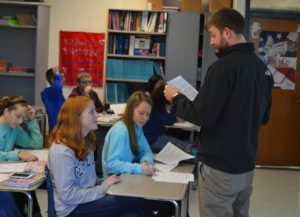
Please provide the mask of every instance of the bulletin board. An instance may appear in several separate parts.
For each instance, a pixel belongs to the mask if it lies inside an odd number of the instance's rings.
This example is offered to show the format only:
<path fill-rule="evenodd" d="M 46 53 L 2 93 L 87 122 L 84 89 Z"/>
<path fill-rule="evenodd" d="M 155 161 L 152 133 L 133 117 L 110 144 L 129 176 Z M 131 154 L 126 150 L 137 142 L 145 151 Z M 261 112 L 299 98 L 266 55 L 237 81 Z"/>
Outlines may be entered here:
<path fill-rule="evenodd" d="M 64 70 L 64 79 L 65 77 L 64 86 L 77 86 L 77 83 L 76 79 L 79 72 L 84 71 L 90 73 L 93 79 L 93 86 L 98 87 L 103 87 L 103 70 L 104 60 L 105 38 L 105 33 L 99 33 L 77 32 L 60 31 L 59 63 L 59 64 Z"/>

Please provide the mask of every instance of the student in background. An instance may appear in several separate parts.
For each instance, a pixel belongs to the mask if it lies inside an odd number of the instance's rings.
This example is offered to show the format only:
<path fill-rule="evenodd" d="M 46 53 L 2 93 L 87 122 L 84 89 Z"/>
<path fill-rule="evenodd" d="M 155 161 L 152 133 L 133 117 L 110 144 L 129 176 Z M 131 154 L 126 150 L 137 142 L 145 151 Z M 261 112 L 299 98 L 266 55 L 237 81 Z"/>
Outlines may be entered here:
<path fill-rule="evenodd" d="M 127 212 L 127 216 L 138 216 L 134 213 L 128 213 L 136 210 L 138 206 L 142 206 L 140 200 L 136 198 L 121 197 L 106 195 L 106 190 L 112 185 L 120 181 L 119 177 L 115 175 L 109 177 L 102 181 L 96 176 L 94 159 L 95 141 L 95 136 L 93 131 L 97 129 L 97 119 L 98 115 L 93 102 L 89 97 L 81 96 L 76 96 L 67 99 L 63 105 L 59 114 L 57 125 L 52 132 L 49 138 L 49 143 L 52 144 L 50 150 L 47 164 L 51 175 L 51 180 L 53 184 L 55 208 L 58 217 L 71 217 L 82 216 L 95 217 L 102 216 L 111 217 L 121 216 Z"/>
<path fill-rule="evenodd" d="M 143 127 L 144 134 L 148 141 L 153 152 L 159 152 L 169 141 L 173 144 L 178 146 L 185 151 L 190 152 L 192 148 L 192 144 L 189 143 L 174 137 L 166 134 L 165 125 L 173 125 L 177 119 L 175 115 L 173 110 L 168 111 L 167 107 L 171 104 L 165 99 L 163 91 L 164 91 L 165 83 L 164 79 L 158 75 L 153 75 L 149 80 L 147 85 L 146 90 L 150 95 L 152 99 L 153 103 L 151 114 L 148 121 Z"/>
<path fill-rule="evenodd" d="M 152 102 L 151 98 L 145 92 L 137 91 L 130 96 L 128 100 L 123 119 L 119 121 L 110 129 L 105 138 L 104 146 L 102 152 L 102 165 L 104 178 L 112 174 L 121 174 L 125 173 L 130 174 L 136 174 L 151 175 L 157 170 L 153 165 L 154 163 L 153 154 L 143 133 L 142 127 L 147 121 L 151 112 Z M 174 209 L 171 204 L 157 201 L 148 201 L 147 203 L 151 206 L 154 211 L 158 211 L 157 217 L 168 217 L 174 215 Z"/>
<path fill-rule="evenodd" d="M 228 8 L 221 8 L 209 17 L 205 24 L 205 28 L 211 36 L 210 43 L 216 50 L 219 60 L 214 62 L 208 69 L 204 83 L 195 99 L 191 101 L 175 87 L 166 85 L 164 93 L 166 98 L 172 102 L 178 116 L 195 124 L 201 126 L 199 152 L 199 158 L 201 162 L 199 174 L 199 186 L 200 215 L 204 217 L 226 217 L 233 216 L 248 217 L 250 200 L 252 192 L 252 184 L 255 172 L 255 163 L 260 126 L 268 122 L 271 108 L 273 79 L 271 73 L 265 65 L 257 56 L 252 43 L 247 43 L 243 34 L 245 23 L 243 16 L 236 10 Z"/>
<path fill-rule="evenodd" d="M 46 71 L 46 78 L 50 86 L 44 89 L 41 93 L 41 98 L 43 103 L 45 107 L 48 118 L 49 128 L 49 133 L 55 126 L 57 121 L 57 117 L 61 107 L 65 99 L 63 95 L 63 70 L 58 66 L 51 68 Z"/>
<path fill-rule="evenodd" d="M 17 145 L 24 148 L 33 148 L 31 149 L 41 148 L 43 144 L 43 138 L 36 120 L 34 120 L 35 112 L 34 108 L 28 105 L 24 98 L 21 96 L 6 96 L 1 99 L 0 104 L 0 160 L 27 161 L 35 161 L 39 159 L 37 157 L 25 151 L 20 151 L 14 150 L 14 146 Z M 25 205 L 27 202 L 27 198 L 25 194 L 19 193 L 13 193 L 13 195 L 20 211 L 22 214 L 24 211 Z M 36 198 L 35 192 L 31 192 L 33 199 L 33 212 L 34 216 L 40 216 L 40 208 Z M 24 120 L 25 118 L 28 132 L 25 131 L 20 125 Z"/>
<path fill-rule="evenodd" d="M 78 96 L 87 96 L 91 98 L 94 102 L 95 106 L 97 112 L 100 113 L 104 110 L 104 107 L 98 96 L 98 94 L 93 90 L 92 85 L 92 78 L 90 74 L 86 72 L 83 71 L 78 74 L 77 79 L 78 86 L 73 89 L 69 96 L 69 97 Z"/>

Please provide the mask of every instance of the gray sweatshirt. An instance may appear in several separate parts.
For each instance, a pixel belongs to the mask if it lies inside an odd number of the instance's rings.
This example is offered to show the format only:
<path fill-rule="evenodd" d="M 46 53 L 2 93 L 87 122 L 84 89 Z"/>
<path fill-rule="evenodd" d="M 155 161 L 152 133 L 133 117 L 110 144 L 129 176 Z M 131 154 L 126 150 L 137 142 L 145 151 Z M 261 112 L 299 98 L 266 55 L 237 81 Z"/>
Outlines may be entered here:
<path fill-rule="evenodd" d="M 50 171 L 52 184 L 53 184 L 54 198 L 56 212 L 58 217 L 64 217 L 70 213 L 80 204 L 94 201 L 105 196 L 106 191 L 109 186 L 105 180 L 100 186 L 100 180 L 97 178 L 95 170 L 94 156 L 93 152 L 89 153 L 86 160 L 81 161 L 75 157 L 74 151 L 63 144 L 53 144 L 49 152 L 48 161 L 47 165 Z"/>

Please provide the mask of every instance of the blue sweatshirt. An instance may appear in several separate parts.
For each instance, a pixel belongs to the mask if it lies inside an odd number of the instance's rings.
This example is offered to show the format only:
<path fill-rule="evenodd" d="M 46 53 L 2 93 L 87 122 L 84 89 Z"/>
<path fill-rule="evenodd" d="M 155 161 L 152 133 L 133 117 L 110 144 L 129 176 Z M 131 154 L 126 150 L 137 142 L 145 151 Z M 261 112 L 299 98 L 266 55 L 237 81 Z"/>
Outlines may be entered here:
<path fill-rule="evenodd" d="M 149 119 L 145 125 L 143 127 L 144 133 L 146 137 L 148 142 L 149 142 L 150 146 L 157 141 L 158 137 L 164 134 L 165 134 L 165 125 L 173 125 L 176 121 L 176 116 L 172 113 L 168 113 L 165 109 L 163 110 L 158 110 L 158 109 L 152 111 Z"/>
<path fill-rule="evenodd" d="M 65 100 L 64 95 L 63 97 L 62 83 L 62 79 L 60 75 L 60 74 L 55 73 L 54 78 L 53 85 L 44 89 L 41 93 L 41 98 L 45 107 L 47 115 L 48 115 L 49 127 L 49 133 L 55 126 L 57 121 L 57 117 L 61 107 Z"/>
<path fill-rule="evenodd" d="M 139 149 L 139 155 L 135 156 L 131 151 L 129 135 L 128 129 L 123 121 L 119 121 L 109 130 L 105 138 L 104 146 L 102 152 L 102 162 L 103 176 L 106 177 L 111 174 L 118 174 L 122 173 L 135 174 L 142 174 L 142 166 L 141 162 L 148 161 L 150 164 L 154 164 L 153 154 L 145 137 L 143 133 L 142 127 L 136 127 L 135 130 L 137 136 L 137 140 Z"/>
<path fill-rule="evenodd" d="M 55 209 L 58 217 L 64 217 L 70 213 L 80 204 L 91 202 L 104 197 L 109 186 L 109 185 L 105 180 L 100 186 L 100 179 L 97 178 L 95 170 L 94 156 L 93 152 L 89 153 L 86 160 L 82 161 L 76 158 L 73 150 L 63 144 L 53 144 L 50 149 L 48 157 L 48 163 L 47 163 L 51 176 L 51 181 L 53 186 Z"/>
<path fill-rule="evenodd" d="M 19 151 L 15 151 L 14 148 L 15 145 L 26 148 L 31 148 L 35 149 L 42 148 L 43 144 L 43 138 L 36 120 L 31 120 L 33 121 L 27 122 L 27 126 L 30 133 L 28 134 L 24 129 L 19 126 L 15 128 L 8 127 L 8 126 L 4 124 L 0 124 L 0 160 L 15 160 L 15 161 L 19 160 L 19 156 L 18 158 Z"/>

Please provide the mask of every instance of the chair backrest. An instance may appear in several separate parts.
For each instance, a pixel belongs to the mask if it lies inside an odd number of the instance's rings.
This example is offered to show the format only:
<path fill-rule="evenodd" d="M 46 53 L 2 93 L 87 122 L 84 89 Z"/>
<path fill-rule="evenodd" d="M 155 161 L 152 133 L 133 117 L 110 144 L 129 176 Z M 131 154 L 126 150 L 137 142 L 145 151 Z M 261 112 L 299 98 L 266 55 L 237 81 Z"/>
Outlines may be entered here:
<path fill-rule="evenodd" d="M 50 173 L 48 166 L 46 164 L 45 169 L 45 170 L 47 185 L 48 202 L 48 217 L 57 217 L 55 209 L 54 198 L 53 192 L 53 188 L 51 180 Z"/>

